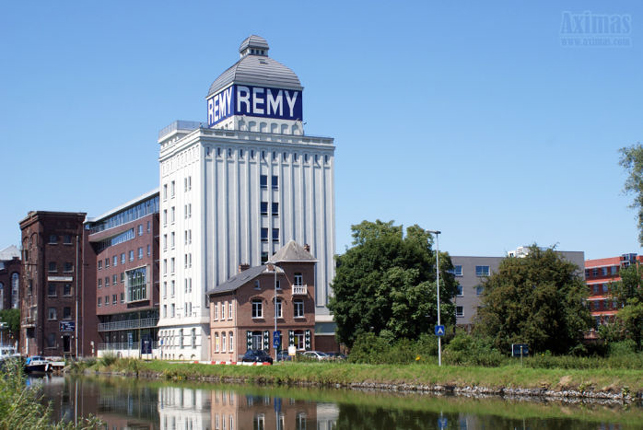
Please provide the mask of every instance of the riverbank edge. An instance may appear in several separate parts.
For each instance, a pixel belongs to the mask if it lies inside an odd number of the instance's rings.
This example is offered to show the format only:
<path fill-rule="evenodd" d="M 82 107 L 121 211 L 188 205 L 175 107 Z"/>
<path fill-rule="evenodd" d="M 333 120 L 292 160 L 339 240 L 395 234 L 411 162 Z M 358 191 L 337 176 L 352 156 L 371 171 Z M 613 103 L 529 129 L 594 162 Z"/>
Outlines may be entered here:
<path fill-rule="evenodd" d="M 254 372 L 234 376 L 203 374 L 185 371 L 193 364 L 187 363 L 174 364 L 174 366 L 183 366 L 183 372 L 152 371 L 142 369 L 134 371 L 112 370 L 95 370 L 87 369 L 83 372 L 88 375 L 101 375 L 131 377 L 148 380 L 166 380 L 245 385 L 326 388 L 411 393 L 417 393 L 464 396 L 493 396 L 513 398 L 536 398 L 554 400 L 585 400 L 629 403 L 643 399 L 643 388 L 633 392 L 626 386 L 611 385 L 607 390 L 597 390 L 593 389 L 583 390 L 571 388 L 560 389 L 544 388 L 500 386 L 494 387 L 471 384 L 465 382 L 435 383 L 421 384 L 405 382 L 357 381 L 346 382 L 329 380 L 321 381 L 317 380 L 293 379 L 290 375 L 286 378 L 275 377 L 275 375 L 258 375 Z M 570 379 L 569 386 L 574 385 Z"/>

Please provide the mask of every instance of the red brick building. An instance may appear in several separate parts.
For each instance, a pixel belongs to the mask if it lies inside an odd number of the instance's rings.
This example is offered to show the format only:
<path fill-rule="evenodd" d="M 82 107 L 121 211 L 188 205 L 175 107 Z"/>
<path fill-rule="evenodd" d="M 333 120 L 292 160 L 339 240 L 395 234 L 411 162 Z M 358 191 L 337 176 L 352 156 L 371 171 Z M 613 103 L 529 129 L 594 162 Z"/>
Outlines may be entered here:
<path fill-rule="evenodd" d="M 86 213 L 32 211 L 20 223 L 22 235 L 22 278 L 20 294 L 21 323 L 20 336 L 20 354 L 25 355 L 65 356 L 72 357 L 81 356 L 90 350 L 90 342 L 95 336 L 96 325 L 95 314 L 91 308 L 94 302 L 92 291 L 82 290 L 83 254 L 83 224 Z"/>
<path fill-rule="evenodd" d="M 588 305 L 591 313 L 595 320 L 597 328 L 601 324 L 606 324 L 613 320 L 614 316 L 619 310 L 618 303 L 611 298 L 609 291 L 609 284 L 615 282 L 620 281 L 620 272 L 621 268 L 627 267 L 632 264 L 643 261 L 643 256 L 637 256 L 637 254 L 625 254 L 621 256 L 599 259 L 585 260 L 585 277 L 589 290 Z"/>
<path fill-rule="evenodd" d="M 92 304 L 92 309 L 98 320 L 98 335 L 94 343 L 95 356 L 108 351 L 120 356 L 140 357 L 143 341 L 153 349 L 157 346 L 159 289 L 159 194 L 157 189 L 112 210 L 98 217 L 89 219 L 85 224 L 87 243 L 85 250 L 85 257 L 88 264 L 84 279 L 86 288 L 93 291 L 95 300 Z"/>
<path fill-rule="evenodd" d="M 17 247 L 12 246 L 0 251 L 0 310 L 5 309 L 19 308 L 19 293 L 21 266 L 20 253 Z"/>
<path fill-rule="evenodd" d="M 314 349 L 315 308 L 314 293 L 315 266 L 316 260 L 305 248 L 291 240 L 270 258 L 270 263 L 250 268 L 241 266 L 239 274 L 209 291 L 210 305 L 210 355 L 214 361 L 235 361 L 249 349 L 262 349 L 275 357 L 273 333 L 275 329 L 275 306 L 277 313 L 276 323 L 281 340 L 281 349 L 287 349 L 289 345 L 294 345 L 298 351 Z M 179 351 L 190 348 L 189 341 L 179 344 Z"/>

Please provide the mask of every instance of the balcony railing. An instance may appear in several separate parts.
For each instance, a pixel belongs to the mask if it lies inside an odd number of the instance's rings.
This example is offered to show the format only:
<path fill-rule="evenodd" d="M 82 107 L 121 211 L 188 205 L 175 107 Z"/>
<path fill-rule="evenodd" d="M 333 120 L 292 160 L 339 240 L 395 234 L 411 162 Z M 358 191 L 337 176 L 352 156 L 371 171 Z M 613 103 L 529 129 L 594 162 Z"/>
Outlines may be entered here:
<path fill-rule="evenodd" d="M 137 329 L 152 328 L 156 326 L 158 322 L 158 318 L 145 318 L 141 319 L 136 319 L 103 323 L 98 323 L 98 331 L 117 331 L 122 330 Z"/>
<path fill-rule="evenodd" d="M 136 350 L 140 349 L 139 340 L 131 343 L 127 342 L 122 342 L 100 343 L 98 345 L 98 351 L 107 351 L 130 350 Z M 158 341 L 152 341 L 152 349 L 158 348 Z"/>
<path fill-rule="evenodd" d="M 307 285 L 293 285 L 292 288 L 292 294 L 295 295 L 306 295 L 307 293 Z"/>

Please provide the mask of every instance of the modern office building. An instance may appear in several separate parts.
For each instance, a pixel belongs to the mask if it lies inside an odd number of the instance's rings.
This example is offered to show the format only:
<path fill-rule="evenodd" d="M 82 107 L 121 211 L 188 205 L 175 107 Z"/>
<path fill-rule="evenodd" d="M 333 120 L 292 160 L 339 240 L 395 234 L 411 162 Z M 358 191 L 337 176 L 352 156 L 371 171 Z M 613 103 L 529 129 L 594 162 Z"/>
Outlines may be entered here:
<path fill-rule="evenodd" d="M 7 309 L 19 309 L 19 292 L 21 267 L 20 252 L 16 246 L 10 246 L 0 251 L 0 310 Z"/>
<path fill-rule="evenodd" d="M 316 333 L 334 336 L 334 326 L 326 305 L 330 296 L 330 284 L 334 275 L 335 232 L 334 203 L 334 143 L 332 138 L 308 136 L 303 131 L 303 88 L 297 75 L 290 69 L 268 56 L 269 45 L 262 37 L 250 36 L 240 45 L 240 59 L 213 81 L 206 98 L 207 123 L 177 121 L 159 132 L 160 166 L 161 308 L 169 309 L 159 320 L 160 336 L 179 340 L 179 336 L 195 336 L 196 347 L 186 359 L 209 359 L 210 310 L 206 292 L 236 275 L 239 265 L 260 266 L 290 240 L 310 245 L 310 252 L 317 261 L 315 275 Z"/>
<path fill-rule="evenodd" d="M 612 322 L 620 307 L 618 303 L 612 298 L 609 291 L 610 283 L 620 281 L 620 270 L 632 264 L 640 263 L 643 259 L 643 256 L 639 256 L 635 253 L 628 253 L 620 256 L 598 259 L 586 260 L 584 265 L 585 269 L 585 277 L 589 290 L 588 304 L 591 313 L 595 320 L 596 328 L 600 325 Z"/>
<path fill-rule="evenodd" d="M 90 342 L 95 336 L 94 310 L 92 306 L 95 300 L 91 290 L 82 290 L 83 251 L 83 224 L 86 213 L 32 211 L 20 223 L 22 238 L 22 278 L 20 296 L 21 318 L 20 343 L 20 353 L 25 356 L 34 355 L 77 357 L 83 355 L 91 349 Z"/>
<path fill-rule="evenodd" d="M 86 288 L 94 290 L 96 299 L 93 308 L 98 320 L 98 337 L 94 342 L 95 353 L 100 356 L 108 351 L 120 356 L 128 357 L 141 357 L 142 352 L 151 356 L 157 346 L 159 289 L 159 193 L 156 189 L 109 211 L 99 217 L 86 219 L 85 226 L 88 244 L 85 249 L 85 260 L 88 266 L 84 279 Z"/>
<path fill-rule="evenodd" d="M 506 257 L 451 256 L 456 280 L 459 285 L 457 294 L 455 298 L 456 312 L 456 326 L 469 330 L 473 327 L 482 298 L 484 280 L 492 274 L 497 272 L 500 262 Z M 578 266 L 578 275 L 583 276 L 584 258 L 584 251 L 556 251 L 560 256 Z M 520 247 L 507 253 L 507 257 L 524 258 L 529 254 L 529 247 Z"/>

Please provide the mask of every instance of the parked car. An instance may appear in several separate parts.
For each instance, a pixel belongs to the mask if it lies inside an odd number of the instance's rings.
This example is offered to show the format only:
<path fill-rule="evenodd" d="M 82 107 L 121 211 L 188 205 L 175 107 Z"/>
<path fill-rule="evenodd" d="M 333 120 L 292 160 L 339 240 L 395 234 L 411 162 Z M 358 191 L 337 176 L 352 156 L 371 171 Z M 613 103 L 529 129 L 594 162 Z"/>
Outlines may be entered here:
<path fill-rule="evenodd" d="M 306 351 L 301 354 L 304 357 L 313 358 L 319 360 L 317 361 L 327 360 L 330 358 L 329 357 L 326 353 L 318 351 Z"/>
<path fill-rule="evenodd" d="M 277 353 L 277 361 L 292 361 L 292 357 L 289 354 L 287 350 L 282 350 Z"/>
<path fill-rule="evenodd" d="M 267 353 L 263 350 L 248 350 L 243 356 L 241 362 L 258 362 L 263 363 L 267 362 L 273 365 L 273 358 Z"/>

